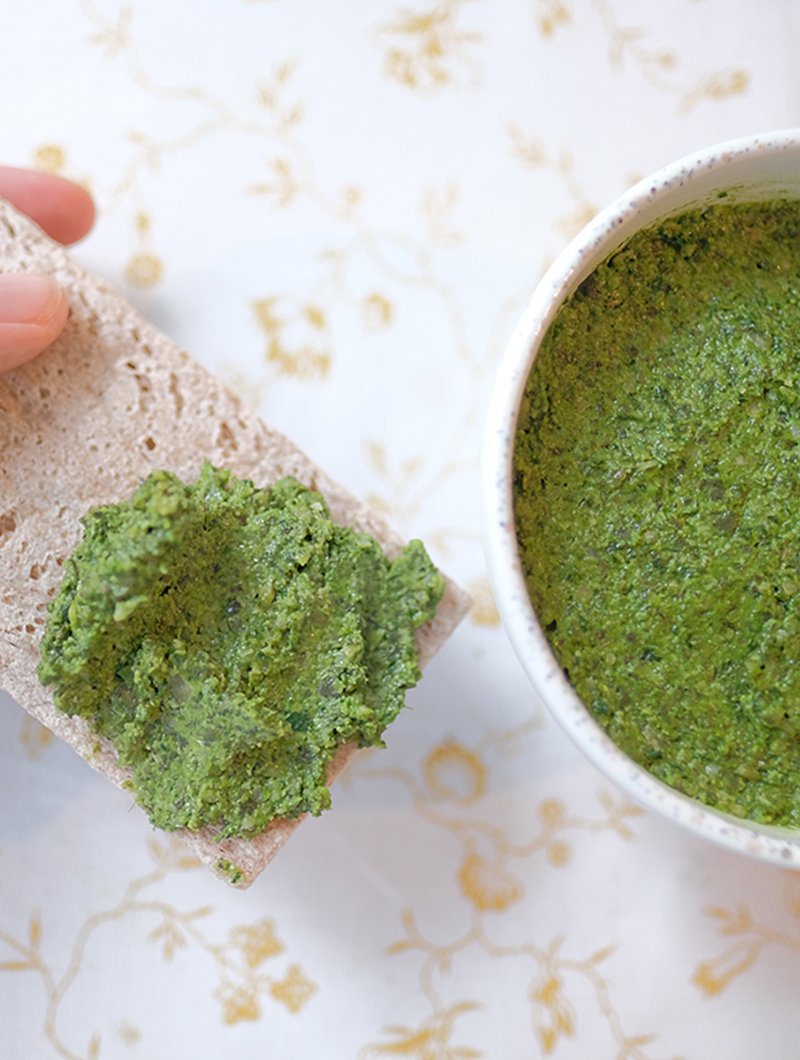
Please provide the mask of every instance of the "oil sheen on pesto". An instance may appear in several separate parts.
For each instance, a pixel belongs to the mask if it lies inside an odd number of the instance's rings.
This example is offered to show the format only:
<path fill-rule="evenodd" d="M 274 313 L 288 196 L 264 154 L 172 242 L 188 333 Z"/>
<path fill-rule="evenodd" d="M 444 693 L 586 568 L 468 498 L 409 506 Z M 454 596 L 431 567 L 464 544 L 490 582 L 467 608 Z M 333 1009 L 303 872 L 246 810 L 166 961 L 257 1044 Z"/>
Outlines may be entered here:
<path fill-rule="evenodd" d="M 597 720 L 626 753 L 666 783 L 708 805 L 761 822 L 800 828 L 800 205 L 795 200 L 725 206 L 724 200 L 712 208 L 684 213 L 636 236 L 592 273 L 556 316 L 534 365 L 521 409 L 516 447 L 515 488 L 517 528 L 530 595 L 562 667 Z"/>
<path fill-rule="evenodd" d="M 166 470 L 151 473 L 129 501 L 94 510 L 84 517 L 84 538 L 66 565 L 62 586 L 49 611 L 38 676 L 53 686 L 58 709 L 87 718 L 93 731 L 111 739 L 123 766 L 133 767 L 131 786 L 155 826 L 165 829 L 215 827 L 222 836 L 252 836 L 275 818 L 319 813 L 329 805 L 326 768 L 340 744 L 381 745 L 381 734 L 403 705 L 405 691 L 420 678 L 413 631 L 432 617 L 445 588 L 420 542 L 413 542 L 391 563 L 371 536 L 332 523 L 323 497 L 289 477 L 264 490 L 206 462 L 196 483 L 187 486 Z"/>

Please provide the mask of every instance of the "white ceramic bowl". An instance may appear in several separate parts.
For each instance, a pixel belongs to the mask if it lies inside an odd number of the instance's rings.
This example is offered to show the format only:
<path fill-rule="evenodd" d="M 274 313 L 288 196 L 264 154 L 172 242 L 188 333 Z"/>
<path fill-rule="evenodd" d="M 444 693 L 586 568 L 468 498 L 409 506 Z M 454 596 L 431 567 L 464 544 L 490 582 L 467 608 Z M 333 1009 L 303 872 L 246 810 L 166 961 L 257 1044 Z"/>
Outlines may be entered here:
<path fill-rule="evenodd" d="M 668 166 L 638 184 L 600 213 L 558 257 L 535 291 L 509 343 L 492 394 L 483 455 L 482 488 L 484 539 L 491 581 L 505 629 L 526 672 L 552 714 L 592 762 L 640 805 L 658 812 L 700 836 L 735 851 L 785 866 L 800 867 L 800 831 L 758 825 L 714 811 L 666 786 L 627 757 L 600 728 L 564 676 L 530 604 L 518 553 L 512 494 L 512 465 L 519 404 L 539 345 L 560 306 L 590 272 L 639 229 L 696 206 L 717 202 L 722 191 L 726 202 L 779 198 L 800 198 L 800 128 L 735 140 L 698 152 Z"/>

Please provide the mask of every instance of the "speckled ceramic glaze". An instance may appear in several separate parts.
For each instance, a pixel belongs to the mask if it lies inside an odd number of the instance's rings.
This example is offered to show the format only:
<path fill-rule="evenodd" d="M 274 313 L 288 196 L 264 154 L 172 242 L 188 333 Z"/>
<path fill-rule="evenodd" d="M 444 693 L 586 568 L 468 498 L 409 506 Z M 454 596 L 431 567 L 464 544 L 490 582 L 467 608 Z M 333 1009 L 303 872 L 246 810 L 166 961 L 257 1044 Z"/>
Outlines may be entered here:
<path fill-rule="evenodd" d="M 749 823 L 712 810 L 662 784 L 626 756 L 599 727 L 565 677 L 552 652 L 528 597 L 516 541 L 512 489 L 512 463 L 519 404 L 539 345 L 557 310 L 585 277 L 613 251 L 638 230 L 684 210 L 718 200 L 720 192 L 726 192 L 725 202 L 800 196 L 800 128 L 739 139 L 698 152 L 668 166 L 638 184 L 598 215 L 557 259 L 538 286 L 509 343 L 492 395 L 483 456 L 483 502 L 484 536 L 491 580 L 503 623 L 522 664 L 550 711 L 593 763 L 639 804 L 658 812 L 700 836 L 747 855 L 787 866 L 800 867 L 800 832 Z"/>

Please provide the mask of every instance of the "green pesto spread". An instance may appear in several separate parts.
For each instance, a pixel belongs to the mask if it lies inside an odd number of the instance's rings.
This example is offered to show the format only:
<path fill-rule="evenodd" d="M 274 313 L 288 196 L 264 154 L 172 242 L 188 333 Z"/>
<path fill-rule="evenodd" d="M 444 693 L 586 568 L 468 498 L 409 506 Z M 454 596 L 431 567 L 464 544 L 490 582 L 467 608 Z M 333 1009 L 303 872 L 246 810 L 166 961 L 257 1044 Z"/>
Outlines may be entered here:
<path fill-rule="evenodd" d="M 404 692 L 420 678 L 414 632 L 432 617 L 444 591 L 444 581 L 417 540 L 390 562 L 372 537 L 332 523 L 323 496 L 288 477 L 263 490 L 206 462 L 196 483 L 187 486 L 166 470 L 153 472 L 128 500 L 85 515 L 83 540 L 66 563 L 62 587 L 50 606 L 38 673 L 42 683 L 53 686 L 57 709 L 86 718 L 94 732 L 111 739 L 122 766 L 133 768 L 130 786 L 155 826 L 169 830 L 213 826 L 221 836 L 253 836 L 275 818 L 319 813 L 330 805 L 326 769 L 340 744 L 382 745 L 381 734 L 403 706 Z"/>
<path fill-rule="evenodd" d="M 736 816 L 797 829 L 800 823 L 800 202 L 719 205 L 685 213 L 638 234 L 594 271 L 558 312 L 534 364 L 521 408 L 516 444 L 515 497 L 518 537 L 530 595 L 558 660 L 583 701 L 613 740 L 639 764 L 679 791 Z"/>

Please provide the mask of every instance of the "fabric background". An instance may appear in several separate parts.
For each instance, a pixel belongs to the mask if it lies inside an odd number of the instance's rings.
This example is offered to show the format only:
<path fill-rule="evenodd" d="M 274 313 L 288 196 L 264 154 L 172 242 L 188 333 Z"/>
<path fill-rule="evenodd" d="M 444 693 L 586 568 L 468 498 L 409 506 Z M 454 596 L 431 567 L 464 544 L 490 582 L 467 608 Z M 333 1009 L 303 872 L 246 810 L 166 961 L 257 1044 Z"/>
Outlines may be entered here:
<path fill-rule="evenodd" d="M 334 790 L 334 811 L 305 824 L 250 891 L 229 891 L 130 806 L 129 801 L 4 697 L 0 701 L 0 1051 L 8 1057 L 121 1060 L 162 1057 L 449 1060 L 556 1056 L 563 1060 L 736 1060 L 797 1057 L 795 1008 L 800 967 L 800 876 L 719 851 L 632 806 L 575 752 L 536 699 L 504 637 L 488 585 L 480 539 L 478 467 L 485 406 L 505 340 L 545 266 L 592 215 L 639 178 L 688 152 L 738 135 L 800 125 L 800 7 L 785 0 L 287 0 L 7 0 L 2 6 L 2 161 L 57 172 L 86 183 L 100 207 L 96 231 L 74 252 L 348 488 L 383 512 L 403 535 L 422 537 L 437 562 L 474 594 L 475 609 L 427 671 L 381 751 L 362 756 Z"/>

